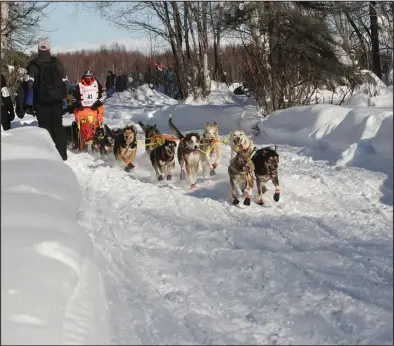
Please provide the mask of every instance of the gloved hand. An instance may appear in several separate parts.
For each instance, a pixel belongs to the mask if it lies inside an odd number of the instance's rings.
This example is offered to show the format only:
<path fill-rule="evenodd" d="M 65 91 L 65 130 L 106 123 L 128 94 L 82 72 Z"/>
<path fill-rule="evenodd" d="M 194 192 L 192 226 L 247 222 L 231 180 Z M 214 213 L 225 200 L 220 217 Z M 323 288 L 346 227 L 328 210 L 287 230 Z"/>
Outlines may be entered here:
<path fill-rule="evenodd" d="M 92 110 L 97 110 L 102 104 L 103 103 L 99 100 L 97 100 L 91 107 Z"/>
<path fill-rule="evenodd" d="M 16 111 L 16 115 L 21 119 L 23 119 L 24 115 L 25 115 L 26 111 L 22 109 L 21 111 L 20 109 Z"/>

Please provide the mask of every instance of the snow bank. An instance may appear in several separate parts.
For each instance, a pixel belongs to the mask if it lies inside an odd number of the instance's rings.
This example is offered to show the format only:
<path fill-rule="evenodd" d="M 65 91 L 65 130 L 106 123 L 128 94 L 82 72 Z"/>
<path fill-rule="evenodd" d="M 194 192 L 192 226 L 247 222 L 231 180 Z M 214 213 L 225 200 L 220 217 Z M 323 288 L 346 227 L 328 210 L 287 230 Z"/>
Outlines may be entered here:
<path fill-rule="evenodd" d="M 305 147 L 301 152 L 317 160 L 327 160 L 338 165 L 352 165 L 382 172 L 392 176 L 393 156 L 393 134 L 392 121 L 393 109 L 366 107 L 350 108 L 332 105 L 312 105 L 314 106 L 294 107 L 275 112 L 259 125 L 262 131 L 259 141 L 280 144 L 285 144 Z"/>
<path fill-rule="evenodd" d="M 241 104 L 243 103 L 242 99 L 236 96 L 229 88 L 225 83 L 221 83 L 213 81 L 211 81 L 211 91 L 209 95 L 205 98 L 200 98 L 196 100 L 193 96 L 189 96 L 184 102 L 184 104 L 195 105 L 208 105 L 206 104 L 214 105 L 237 104 Z"/>
<path fill-rule="evenodd" d="M 137 107 L 173 105 L 179 102 L 164 94 L 150 88 L 148 84 L 143 85 L 139 86 L 133 91 L 126 91 L 118 93 L 115 93 L 113 97 L 107 100 L 106 105 L 128 106 Z"/>
<path fill-rule="evenodd" d="M 37 118 L 29 114 L 25 114 L 23 118 L 21 120 L 19 117 L 15 116 L 15 118 L 11 123 L 11 127 L 12 129 L 26 126 L 38 126 L 38 123 Z"/>
<path fill-rule="evenodd" d="M 80 186 L 73 170 L 62 161 L 47 131 L 36 127 L 27 126 L 0 133 L 2 137 L 2 155 L 1 159 L 2 181 L 1 191 L 2 195 L 2 241 L 1 245 L 2 267 L 2 311 L 1 315 L 2 333 L 2 344 L 101 344 L 107 342 L 106 300 L 100 272 L 93 259 L 93 247 L 90 238 L 81 228 L 77 222 L 77 212 L 81 198 Z"/>
<path fill-rule="evenodd" d="M 249 133 L 251 132 L 251 127 L 255 124 L 260 122 L 261 117 L 254 106 L 243 107 L 239 105 L 205 105 L 201 106 L 189 105 L 175 105 L 173 106 L 166 106 L 156 111 L 150 112 L 122 112 L 122 117 L 121 122 L 111 119 L 106 118 L 106 123 L 119 125 L 121 123 L 136 124 L 140 121 L 146 124 L 156 124 L 161 132 L 166 133 L 170 132 L 168 124 L 169 116 L 171 113 L 175 125 L 182 131 L 200 130 L 204 128 L 205 123 L 208 121 L 212 123 L 215 121 L 219 123 L 220 131 L 221 134 L 226 134 L 231 131 L 238 128 L 247 128 Z"/>

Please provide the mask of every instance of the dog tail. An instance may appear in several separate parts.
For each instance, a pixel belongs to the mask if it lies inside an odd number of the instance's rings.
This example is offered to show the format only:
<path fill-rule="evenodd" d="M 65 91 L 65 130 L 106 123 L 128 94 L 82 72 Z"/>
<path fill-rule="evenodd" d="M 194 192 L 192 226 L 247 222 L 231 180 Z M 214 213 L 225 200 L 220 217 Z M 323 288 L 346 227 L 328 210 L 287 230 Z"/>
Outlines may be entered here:
<path fill-rule="evenodd" d="M 177 138 L 182 139 L 184 138 L 184 134 L 183 136 L 182 134 L 176 127 L 173 123 L 172 118 L 171 114 L 170 116 L 169 114 L 169 125 L 170 129 Z"/>
<path fill-rule="evenodd" d="M 146 126 L 140 121 L 138 121 L 138 123 L 144 132 L 146 131 Z"/>

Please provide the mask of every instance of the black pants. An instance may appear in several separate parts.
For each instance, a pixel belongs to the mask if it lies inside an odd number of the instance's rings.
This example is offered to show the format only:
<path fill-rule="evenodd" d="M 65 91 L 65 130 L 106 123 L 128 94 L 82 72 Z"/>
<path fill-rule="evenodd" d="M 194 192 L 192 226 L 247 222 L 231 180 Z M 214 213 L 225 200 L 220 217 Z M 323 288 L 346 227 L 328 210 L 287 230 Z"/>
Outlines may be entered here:
<path fill-rule="evenodd" d="M 1 106 L 1 124 L 4 131 L 12 129 L 11 128 L 11 117 L 10 117 L 8 112 L 5 107 L 6 106 Z"/>
<path fill-rule="evenodd" d="M 67 144 L 66 133 L 62 123 L 63 115 L 63 106 L 62 103 L 47 105 L 35 104 L 36 114 L 39 125 L 39 127 L 47 129 L 51 136 L 59 153 L 63 159 L 67 159 Z"/>

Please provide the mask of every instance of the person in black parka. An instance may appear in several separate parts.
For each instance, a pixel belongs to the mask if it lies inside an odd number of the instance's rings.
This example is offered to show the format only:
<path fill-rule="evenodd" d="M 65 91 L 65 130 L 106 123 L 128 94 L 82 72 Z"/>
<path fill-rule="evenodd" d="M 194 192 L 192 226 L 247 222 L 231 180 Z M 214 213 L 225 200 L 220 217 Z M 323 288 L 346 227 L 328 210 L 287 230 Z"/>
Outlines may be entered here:
<path fill-rule="evenodd" d="M 8 87 L 6 81 L 5 77 L 2 73 L 1 76 L 1 116 L 1 121 L 2 127 L 4 131 L 11 129 L 11 121 L 15 119 L 15 114 L 13 106 Z"/>
<path fill-rule="evenodd" d="M 60 60 L 50 54 L 50 42 L 47 40 L 40 40 L 38 48 L 38 57 L 32 60 L 27 67 L 27 73 L 29 77 L 33 82 L 33 105 L 39 125 L 39 127 L 47 129 L 51 136 L 62 159 L 67 161 L 67 146 L 66 133 L 62 123 L 63 113 L 63 100 L 67 98 L 67 88 L 66 83 L 67 79 L 64 67 Z"/>
<path fill-rule="evenodd" d="M 107 72 L 107 76 L 105 85 L 107 92 L 107 96 L 108 98 L 112 97 L 113 93 L 114 93 L 115 85 L 115 74 L 111 71 L 110 70 Z"/>

